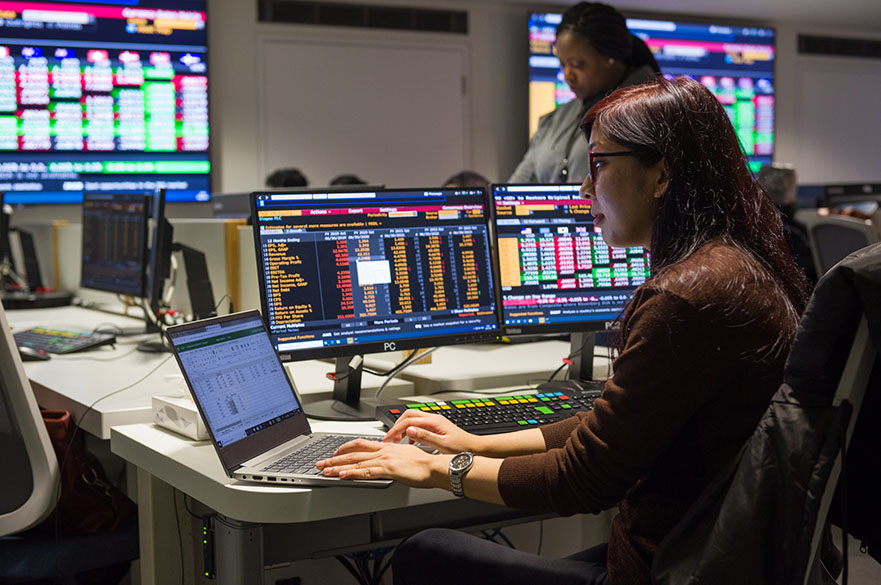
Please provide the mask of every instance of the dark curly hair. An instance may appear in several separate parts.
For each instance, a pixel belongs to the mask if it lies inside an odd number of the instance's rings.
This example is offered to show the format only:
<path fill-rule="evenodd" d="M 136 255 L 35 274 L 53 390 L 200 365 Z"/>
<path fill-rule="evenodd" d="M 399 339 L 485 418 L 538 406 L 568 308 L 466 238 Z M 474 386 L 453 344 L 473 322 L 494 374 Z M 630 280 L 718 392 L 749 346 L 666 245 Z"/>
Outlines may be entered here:
<path fill-rule="evenodd" d="M 599 54 L 618 59 L 635 68 L 648 64 L 656 73 L 660 73 L 660 67 L 646 44 L 639 38 L 631 34 L 627 27 L 625 17 L 612 6 L 596 2 L 580 2 L 566 10 L 556 30 L 557 36 L 569 31 L 583 37 Z"/>

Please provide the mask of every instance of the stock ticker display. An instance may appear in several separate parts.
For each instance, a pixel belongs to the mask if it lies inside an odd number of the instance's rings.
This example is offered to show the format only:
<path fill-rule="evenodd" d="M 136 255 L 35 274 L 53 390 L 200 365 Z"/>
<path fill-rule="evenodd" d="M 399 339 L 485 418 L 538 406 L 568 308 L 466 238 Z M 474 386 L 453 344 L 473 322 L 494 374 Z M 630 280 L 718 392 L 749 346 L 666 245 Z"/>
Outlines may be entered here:
<path fill-rule="evenodd" d="M 498 330 L 493 291 L 487 219 L 483 189 L 388 190 L 353 193 L 257 194 L 258 260 L 264 285 L 266 319 L 277 351 L 286 352 L 378 343 L 381 349 L 394 349 L 396 341 L 452 336 L 456 342 L 491 335 Z"/>
<path fill-rule="evenodd" d="M 720 23 L 700 23 L 679 21 L 629 18 L 626 22 L 630 32 L 645 41 L 666 77 L 685 75 L 697 80 L 713 92 L 728 114 L 754 171 L 772 161 L 774 142 L 775 80 L 775 30 L 768 28 Z M 557 27 L 563 16 L 558 13 L 531 13 L 529 23 L 529 67 L 530 135 L 536 130 L 540 116 L 573 99 L 574 95 L 566 83 L 553 49 Z"/>
<path fill-rule="evenodd" d="M 634 289 L 650 277 L 649 253 L 640 247 L 622 249 L 608 247 L 594 227 L 590 201 L 579 197 L 577 185 L 492 185 L 498 255 L 503 325 L 513 333 L 522 331 L 604 329 L 607 322 L 616 319 L 630 300 Z"/>
<path fill-rule="evenodd" d="M 125 0 L 96 2 L 0 2 L 0 190 L 7 192 L 8 203 L 79 203 L 83 192 L 151 192 L 166 187 L 169 202 L 209 199 L 209 147 L 208 80 L 205 0 Z"/>

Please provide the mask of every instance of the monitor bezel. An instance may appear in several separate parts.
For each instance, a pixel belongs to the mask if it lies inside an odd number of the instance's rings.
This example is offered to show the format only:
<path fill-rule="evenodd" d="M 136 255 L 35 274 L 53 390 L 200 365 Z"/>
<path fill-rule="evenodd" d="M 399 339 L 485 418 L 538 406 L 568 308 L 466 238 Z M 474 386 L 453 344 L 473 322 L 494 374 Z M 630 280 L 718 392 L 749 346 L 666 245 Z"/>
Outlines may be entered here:
<path fill-rule="evenodd" d="M 487 242 L 490 266 L 487 271 L 493 281 L 489 296 L 493 300 L 496 329 L 492 331 L 481 331 L 469 333 L 441 334 L 415 338 L 407 337 L 392 341 L 368 342 L 346 345 L 323 346 L 319 348 L 308 348 L 293 350 L 276 350 L 283 362 L 391 352 L 423 348 L 474 343 L 498 341 L 502 334 L 500 306 L 494 288 L 497 279 L 493 257 L 493 244 L 488 205 L 487 192 L 486 188 L 449 188 L 417 187 L 413 188 L 369 189 L 374 192 L 449 191 L 482 190 L 487 230 Z M 267 291 L 264 272 L 261 268 L 263 262 L 256 202 L 258 196 L 286 194 L 285 190 L 276 189 L 251 192 L 250 197 L 254 241 L 261 306 L 261 314 L 271 338 L 273 337 L 268 315 Z M 300 194 L 309 192 L 322 193 L 357 193 L 365 189 L 354 190 L 350 187 L 343 189 L 322 187 L 303 190 L 303 188 L 290 189 L 291 194 Z"/>
<path fill-rule="evenodd" d="M 164 309 L 163 298 L 166 281 L 170 275 L 173 240 L 173 227 L 166 217 L 166 194 L 164 189 L 161 189 L 150 197 L 150 214 L 153 219 L 153 224 L 150 234 L 150 245 L 147 262 L 147 275 L 143 299 L 154 315 Z M 148 324 L 152 323 L 148 318 Z"/>
<path fill-rule="evenodd" d="M 493 263 L 499 275 L 494 279 L 494 284 L 497 291 L 496 305 L 499 313 L 500 324 L 506 337 L 552 334 L 611 331 L 616 328 L 629 303 L 625 304 L 617 316 L 611 319 L 592 319 L 551 323 L 519 325 L 505 325 L 503 294 L 500 275 L 501 271 L 500 259 L 498 255 L 499 241 L 494 192 L 497 187 L 553 187 L 570 186 L 577 190 L 580 185 L 572 184 L 508 183 L 492 183 L 486 187 L 487 203 L 490 208 L 493 243 L 492 249 L 494 254 Z M 637 285 L 632 288 L 631 295 L 631 301 L 633 292 L 641 285 Z"/>
<path fill-rule="evenodd" d="M 140 271 L 140 287 L 138 293 L 127 289 L 115 288 L 109 286 L 105 287 L 86 282 L 84 269 L 86 262 L 84 254 L 81 261 L 80 287 L 95 290 L 143 298 L 146 292 L 147 280 L 146 274 L 148 265 L 149 251 L 148 247 L 150 230 L 149 223 L 151 198 L 146 194 L 134 193 L 121 193 L 87 192 L 83 194 L 82 212 L 83 216 L 81 242 L 84 243 L 86 228 L 85 218 L 86 204 L 88 199 L 104 197 L 132 199 L 139 199 L 142 205 L 142 211 L 139 215 L 139 223 L 141 227 L 141 233 L 140 244 L 141 248 Z"/>

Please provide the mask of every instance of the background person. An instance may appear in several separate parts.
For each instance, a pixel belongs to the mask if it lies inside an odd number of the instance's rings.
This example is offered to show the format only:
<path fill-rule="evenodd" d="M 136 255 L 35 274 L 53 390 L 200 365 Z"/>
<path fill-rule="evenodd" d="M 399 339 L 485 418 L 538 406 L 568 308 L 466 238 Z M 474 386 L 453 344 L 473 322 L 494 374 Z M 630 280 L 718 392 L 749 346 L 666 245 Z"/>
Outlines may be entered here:
<path fill-rule="evenodd" d="M 794 166 L 778 163 L 763 165 L 757 176 L 757 181 L 780 212 L 785 236 L 795 260 L 805 273 L 812 286 L 817 283 L 817 276 L 811 253 L 806 226 L 795 219 L 795 214 L 798 208 L 796 193 L 797 187 L 797 178 Z"/>
<path fill-rule="evenodd" d="M 463 170 L 448 178 L 443 184 L 444 187 L 451 188 L 457 187 L 468 188 L 474 187 L 476 188 L 489 186 L 490 182 L 486 177 L 472 170 Z"/>
<path fill-rule="evenodd" d="M 266 186 L 272 188 L 299 187 L 305 187 L 309 185 L 308 180 L 304 174 L 297 168 L 285 168 L 278 169 L 266 177 L 265 182 Z"/>
<path fill-rule="evenodd" d="M 555 52 L 559 60 L 566 81 L 576 98 L 542 117 L 525 155 L 508 180 L 509 183 L 582 183 L 587 173 L 587 145 L 580 137 L 579 126 L 582 117 L 590 108 L 614 89 L 652 81 L 661 70 L 644 41 L 629 33 L 624 16 L 612 7 L 602 3 L 582 2 L 569 8 L 564 14 L 556 32 Z"/>
<path fill-rule="evenodd" d="M 342 185 L 365 185 L 368 183 L 356 175 L 352 174 L 342 174 L 337 176 L 330 181 L 329 185 L 333 186 Z"/>

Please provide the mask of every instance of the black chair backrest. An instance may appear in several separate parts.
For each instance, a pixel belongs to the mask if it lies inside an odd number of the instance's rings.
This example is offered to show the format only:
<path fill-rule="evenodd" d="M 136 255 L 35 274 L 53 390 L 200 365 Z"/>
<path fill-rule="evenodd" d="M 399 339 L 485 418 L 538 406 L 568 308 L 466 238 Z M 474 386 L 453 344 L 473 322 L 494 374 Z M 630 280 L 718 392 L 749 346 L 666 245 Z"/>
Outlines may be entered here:
<path fill-rule="evenodd" d="M 871 244 L 873 240 L 868 237 L 865 231 L 838 224 L 831 224 L 821 223 L 813 228 L 813 237 L 817 245 L 817 251 L 823 274 L 849 254 Z"/>

